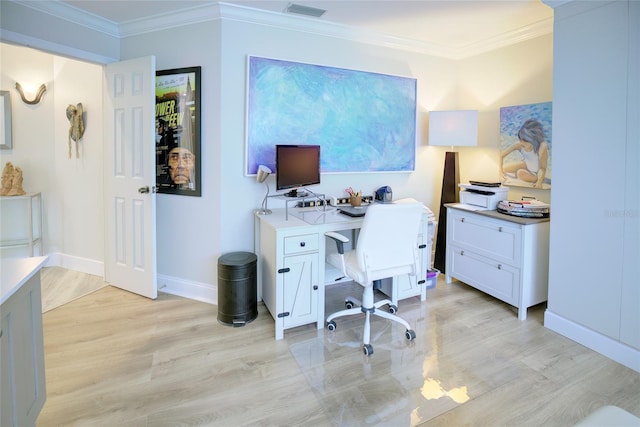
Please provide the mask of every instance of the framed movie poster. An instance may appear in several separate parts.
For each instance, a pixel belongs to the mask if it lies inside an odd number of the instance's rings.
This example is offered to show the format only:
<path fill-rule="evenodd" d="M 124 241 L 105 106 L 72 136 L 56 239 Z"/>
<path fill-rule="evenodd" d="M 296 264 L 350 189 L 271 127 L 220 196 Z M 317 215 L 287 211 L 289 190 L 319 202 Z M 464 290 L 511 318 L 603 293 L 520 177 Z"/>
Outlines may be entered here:
<path fill-rule="evenodd" d="M 201 196 L 200 125 L 201 92 L 200 87 L 201 66 L 186 68 L 156 71 L 156 182 L 157 192 L 193 196 Z"/>

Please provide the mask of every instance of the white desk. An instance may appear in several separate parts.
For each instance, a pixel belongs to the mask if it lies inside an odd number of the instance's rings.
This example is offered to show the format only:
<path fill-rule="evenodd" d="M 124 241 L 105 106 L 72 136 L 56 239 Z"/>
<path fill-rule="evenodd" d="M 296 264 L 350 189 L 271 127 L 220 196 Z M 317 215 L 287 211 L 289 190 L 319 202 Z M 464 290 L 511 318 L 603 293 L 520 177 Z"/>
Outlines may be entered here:
<path fill-rule="evenodd" d="M 324 286 L 336 283 L 335 279 L 343 273 L 325 265 L 325 261 L 327 252 L 335 251 L 335 244 L 331 241 L 327 247 L 327 239 L 324 234 L 328 231 L 351 231 L 352 242 L 356 241 L 356 233 L 361 226 L 364 218 L 352 218 L 339 213 L 333 207 L 324 212 L 320 209 L 307 208 L 299 209 L 289 209 L 287 221 L 285 209 L 274 209 L 271 215 L 255 214 L 255 249 L 258 259 L 257 265 L 258 299 L 261 299 L 275 320 L 275 339 L 283 339 L 285 329 L 316 322 L 318 330 L 324 328 L 325 308 Z M 420 296 L 423 301 L 426 297 L 426 276 L 430 263 L 433 232 L 429 234 L 429 227 L 435 228 L 435 222 L 429 220 L 429 214 L 425 211 L 417 244 L 421 251 L 419 273 L 417 277 L 406 276 L 384 281 L 381 290 L 389 296 L 393 303 L 397 306 L 397 301 L 412 296 Z"/>

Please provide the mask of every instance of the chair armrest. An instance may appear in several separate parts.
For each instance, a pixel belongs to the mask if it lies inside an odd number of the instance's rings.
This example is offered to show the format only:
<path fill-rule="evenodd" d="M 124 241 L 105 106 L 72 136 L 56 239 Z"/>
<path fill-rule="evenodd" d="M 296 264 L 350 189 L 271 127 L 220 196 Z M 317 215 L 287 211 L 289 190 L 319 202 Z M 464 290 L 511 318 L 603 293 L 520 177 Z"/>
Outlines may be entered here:
<path fill-rule="evenodd" d="M 335 232 L 326 232 L 325 235 L 326 236 L 332 239 L 336 242 L 337 246 L 337 249 L 339 254 L 344 255 L 344 243 L 349 243 L 350 239 L 339 233 Z"/>

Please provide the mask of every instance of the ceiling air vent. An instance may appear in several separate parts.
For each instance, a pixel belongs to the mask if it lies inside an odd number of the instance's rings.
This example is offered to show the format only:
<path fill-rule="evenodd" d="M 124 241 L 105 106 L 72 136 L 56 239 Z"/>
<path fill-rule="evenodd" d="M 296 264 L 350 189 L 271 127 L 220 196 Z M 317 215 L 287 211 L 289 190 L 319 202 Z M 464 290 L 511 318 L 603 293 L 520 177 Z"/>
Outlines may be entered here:
<path fill-rule="evenodd" d="M 289 13 L 299 14 L 314 17 L 321 17 L 326 11 L 326 10 L 315 8 L 293 3 L 289 3 L 285 11 Z"/>

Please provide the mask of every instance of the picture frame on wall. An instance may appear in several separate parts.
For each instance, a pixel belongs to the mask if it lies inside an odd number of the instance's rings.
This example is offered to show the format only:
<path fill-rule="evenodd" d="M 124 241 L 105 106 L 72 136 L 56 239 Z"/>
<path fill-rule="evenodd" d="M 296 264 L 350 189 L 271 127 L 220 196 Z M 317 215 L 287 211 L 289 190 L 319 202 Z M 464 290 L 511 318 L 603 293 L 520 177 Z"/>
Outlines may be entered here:
<path fill-rule="evenodd" d="M 508 187 L 514 186 L 543 189 L 551 189 L 552 169 L 552 102 L 537 103 L 505 107 L 500 108 L 500 150 L 501 154 L 500 169 L 501 182 Z"/>
<path fill-rule="evenodd" d="M 0 117 L 2 118 L 0 121 L 0 149 L 13 149 L 12 138 L 12 117 L 10 93 L 9 91 L 0 91 Z"/>
<path fill-rule="evenodd" d="M 157 193 L 161 193 L 194 196 L 201 196 L 201 126 L 200 122 L 201 110 L 201 67 L 192 67 L 157 71 L 155 88 L 156 100 L 156 180 Z"/>
<path fill-rule="evenodd" d="M 321 147 L 321 172 L 328 173 L 410 172 L 415 171 L 417 98 L 417 78 L 253 56 L 247 56 L 247 112 L 245 161 L 245 176 L 255 175 L 260 164 L 275 170 L 275 144 L 317 145 Z"/>

